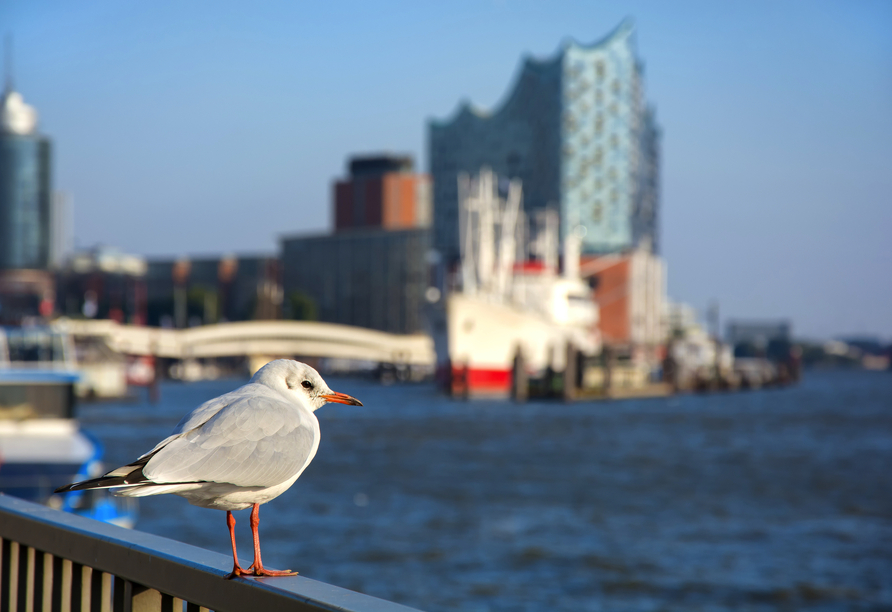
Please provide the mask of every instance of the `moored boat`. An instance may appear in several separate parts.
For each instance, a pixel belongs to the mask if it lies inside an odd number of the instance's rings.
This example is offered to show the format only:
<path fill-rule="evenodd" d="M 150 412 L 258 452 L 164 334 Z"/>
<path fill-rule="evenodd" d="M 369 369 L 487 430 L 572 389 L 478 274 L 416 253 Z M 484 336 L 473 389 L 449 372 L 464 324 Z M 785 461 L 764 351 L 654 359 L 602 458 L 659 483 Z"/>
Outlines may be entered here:
<path fill-rule="evenodd" d="M 136 518 L 136 506 L 132 500 L 113 498 L 105 491 L 57 495 L 53 492 L 59 486 L 101 474 L 103 470 L 101 460 L 104 449 L 98 440 L 80 427 L 75 414 L 75 386 L 81 378 L 69 353 L 70 343 L 61 331 L 45 327 L 0 329 L 0 492 L 62 509 L 66 511 L 132 528 Z"/>

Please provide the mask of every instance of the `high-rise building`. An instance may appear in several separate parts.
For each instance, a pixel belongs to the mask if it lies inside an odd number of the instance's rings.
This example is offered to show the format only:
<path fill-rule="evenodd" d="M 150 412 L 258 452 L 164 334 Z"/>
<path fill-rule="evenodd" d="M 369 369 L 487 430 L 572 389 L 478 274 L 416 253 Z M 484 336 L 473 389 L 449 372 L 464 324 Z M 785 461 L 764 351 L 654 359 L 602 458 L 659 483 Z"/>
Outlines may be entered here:
<path fill-rule="evenodd" d="M 378 228 L 393 230 L 430 226 L 430 180 L 427 175 L 414 173 L 413 159 L 407 156 L 379 155 L 352 158 L 349 163 L 350 177 L 334 182 L 333 205 L 335 232 L 359 228 Z"/>
<path fill-rule="evenodd" d="M 37 114 L 34 108 L 26 104 L 20 94 L 8 85 L 0 101 L 0 269 L 46 269 L 49 264 L 51 237 L 51 145 L 49 140 L 37 132 Z"/>
<path fill-rule="evenodd" d="M 37 132 L 37 111 L 25 103 L 21 95 L 13 89 L 11 75 L 7 74 L 6 86 L 0 101 L 0 322 L 15 324 L 28 317 L 48 315 L 52 312 L 54 300 L 53 280 L 49 271 L 52 237 L 51 166 L 51 145 L 49 140 Z"/>
<path fill-rule="evenodd" d="M 659 133 L 654 110 L 645 103 L 642 62 L 636 56 L 633 25 L 626 21 L 600 42 L 585 46 L 570 40 L 550 59 L 525 58 L 514 85 L 499 108 L 484 112 L 465 102 L 451 118 L 429 122 L 429 157 L 433 185 L 434 246 L 448 265 L 459 259 L 457 174 L 475 174 L 485 165 L 502 178 L 522 179 L 525 209 L 554 208 L 560 212 L 561 236 L 584 227 L 582 253 L 593 255 L 637 249 L 658 253 L 659 165 Z"/>

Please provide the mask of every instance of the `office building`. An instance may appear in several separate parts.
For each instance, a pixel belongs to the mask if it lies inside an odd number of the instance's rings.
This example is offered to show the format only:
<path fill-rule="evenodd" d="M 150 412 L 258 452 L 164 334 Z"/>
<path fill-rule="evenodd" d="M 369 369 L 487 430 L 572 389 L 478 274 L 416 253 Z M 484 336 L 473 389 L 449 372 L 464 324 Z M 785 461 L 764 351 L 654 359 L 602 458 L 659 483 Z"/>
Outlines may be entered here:
<path fill-rule="evenodd" d="M 561 236 L 584 227 L 582 253 L 592 255 L 640 249 L 658 254 L 660 133 L 653 108 L 646 104 L 642 64 L 636 55 L 633 24 L 626 21 L 604 39 L 588 46 L 569 40 L 549 59 L 526 58 L 508 95 L 497 109 L 484 111 L 464 102 L 451 118 L 429 122 L 430 171 L 433 182 L 433 218 L 434 246 L 450 267 L 459 259 L 457 176 L 461 173 L 476 174 L 485 166 L 504 179 L 522 179 L 525 209 L 554 208 L 560 212 Z"/>
<path fill-rule="evenodd" d="M 351 325 L 395 333 L 414 333 L 423 331 L 424 293 L 428 285 L 428 268 L 425 257 L 430 247 L 430 231 L 424 228 L 402 230 L 366 229 L 327 235 L 286 237 L 282 240 L 283 288 L 286 305 L 303 302 L 308 304 L 316 320 Z"/>
<path fill-rule="evenodd" d="M 333 190 L 335 232 L 360 228 L 378 228 L 393 230 L 430 226 L 430 180 L 427 175 L 414 173 L 414 163 L 410 156 L 378 155 L 352 158 L 349 163 L 349 177 L 335 182 Z"/>
<path fill-rule="evenodd" d="M 335 183 L 332 196 L 332 205 L 335 233 L 282 238 L 283 294 L 283 313 L 286 318 L 310 318 L 321 321 L 351 325 L 395 333 L 416 333 L 424 330 L 424 293 L 428 286 L 427 254 L 430 249 L 430 181 L 426 175 L 414 174 L 412 157 L 382 155 L 350 158 L 350 177 Z"/>

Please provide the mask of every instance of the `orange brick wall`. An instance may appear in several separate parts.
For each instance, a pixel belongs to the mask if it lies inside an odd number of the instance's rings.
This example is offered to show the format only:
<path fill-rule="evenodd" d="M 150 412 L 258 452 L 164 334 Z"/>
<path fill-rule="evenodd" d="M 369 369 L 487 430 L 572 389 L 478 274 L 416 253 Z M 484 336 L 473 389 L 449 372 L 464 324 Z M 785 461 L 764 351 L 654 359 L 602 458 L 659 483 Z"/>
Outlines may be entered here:
<path fill-rule="evenodd" d="M 416 184 L 417 178 L 413 175 L 394 174 L 384 175 L 384 212 L 382 222 L 382 226 L 389 229 L 402 229 L 414 227 L 416 223 Z"/>
<path fill-rule="evenodd" d="M 390 173 L 377 177 L 368 177 L 355 180 L 337 181 L 334 185 L 334 222 L 336 231 L 358 227 L 378 227 L 388 229 L 406 229 L 416 227 L 418 222 L 416 195 L 418 179 L 426 180 L 426 176 L 397 173 Z M 354 218 L 358 210 L 362 218 Z M 362 197 L 361 203 L 357 201 L 356 197 Z"/>
<path fill-rule="evenodd" d="M 631 261 L 628 257 L 623 260 L 610 266 L 594 275 L 598 279 L 594 294 L 599 307 L 599 329 L 605 344 L 619 344 L 628 343 L 631 339 L 629 288 L 631 277 Z M 598 260 L 598 257 L 582 257 L 582 264 Z"/>

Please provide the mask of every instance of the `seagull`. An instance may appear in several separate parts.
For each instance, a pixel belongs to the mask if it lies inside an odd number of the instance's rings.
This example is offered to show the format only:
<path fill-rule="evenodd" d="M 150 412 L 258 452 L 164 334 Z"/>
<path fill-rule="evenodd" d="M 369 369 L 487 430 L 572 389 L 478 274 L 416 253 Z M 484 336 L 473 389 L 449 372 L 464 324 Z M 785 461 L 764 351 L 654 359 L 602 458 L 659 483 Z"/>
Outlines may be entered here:
<path fill-rule="evenodd" d="M 333 392 L 314 368 L 296 361 L 281 359 L 267 363 L 244 386 L 202 404 L 182 419 L 171 435 L 134 461 L 97 478 L 60 487 L 56 493 L 94 489 L 112 488 L 116 495 L 136 497 L 171 493 L 183 497 L 196 506 L 225 510 L 232 547 L 234 567 L 228 578 L 243 576 L 290 576 L 297 572 L 270 570 L 263 567 L 259 541 L 259 506 L 274 499 L 291 487 L 315 456 L 320 440 L 320 427 L 314 411 L 329 402 L 360 406 L 361 402 L 349 395 Z M 254 562 L 245 570 L 239 565 L 236 546 L 233 511 L 252 507 L 250 518 L 254 548 Z"/>

